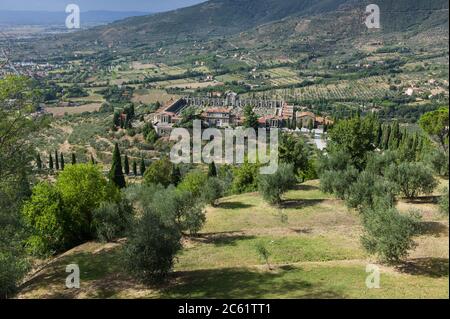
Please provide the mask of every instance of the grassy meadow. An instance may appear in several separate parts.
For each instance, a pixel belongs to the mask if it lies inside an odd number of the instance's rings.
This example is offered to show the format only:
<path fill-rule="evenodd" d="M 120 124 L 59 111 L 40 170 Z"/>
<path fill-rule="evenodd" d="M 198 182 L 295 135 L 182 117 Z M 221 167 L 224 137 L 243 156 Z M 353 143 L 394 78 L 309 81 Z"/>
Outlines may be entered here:
<path fill-rule="evenodd" d="M 105 244 L 92 242 L 79 246 L 52 260 L 43 262 L 22 286 L 18 298 L 449 298 L 448 267 L 449 240 L 448 235 L 448 219 L 439 214 L 437 205 L 427 200 L 411 202 L 399 201 L 398 208 L 403 211 L 413 208 L 421 211 L 424 232 L 416 238 L 417 246 L 405 263 L 393 266 L 379 264 L 375 258 L 367 255 L 360 245 L 361 228 L 358 214 L 348 210 L 343 202 L 320 192 L 317 181 L 310 181 L 287 193 L 280 209 L 268 206 L 256 192 L 223 198 L 217 207 L 208 207 L 206 224 L 198 237 L 186 237 L 183 241 L 184 248 L 177 257 L 174 271 L 165 283 L 158 285 L 144 285 L 134 280 L 124 272 L 120 252 L 124 239 L 116 243 Z M 79 264 L 81 275 L 81 289 L 65 289 L 65 266 L 72 263 Z M 365 282 L 367 276 L 366 265 L 376 263 L 381 269 L 380 289 L 367 289 Z M 268 264 L 258 256 L 257 247 L 263 243 L 270 253 Z"/>

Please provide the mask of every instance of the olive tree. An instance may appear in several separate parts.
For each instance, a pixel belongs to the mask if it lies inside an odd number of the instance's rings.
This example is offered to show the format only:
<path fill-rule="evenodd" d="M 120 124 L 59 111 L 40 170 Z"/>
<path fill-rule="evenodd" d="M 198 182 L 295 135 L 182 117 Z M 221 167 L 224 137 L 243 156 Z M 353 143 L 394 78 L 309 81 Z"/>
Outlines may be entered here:
<path fill-rule="evenodd" d="M 395 184 L 399 192 L 404 196 L 409 199 L 415 198 L 421 194 L 431 194 L 438 185 L 437 181 L 433 175 L 432 169 L 425 165 L 419 162 L 406 162 L 398 165 L 393 164 L 388 167 L 386 171 L 386 175 L 387 179 Z"/>
<path fill-rule="evenodd" d="M 270 204 L 279 204 L 281 201 L 281 196 L 290 188 L 295 185 L 296 181 L 293 164 L 280 164 L 276 173 L 275 174 L 261 175 L 259 176 L 258 187 L 260 193 L 266 201 Z"/>

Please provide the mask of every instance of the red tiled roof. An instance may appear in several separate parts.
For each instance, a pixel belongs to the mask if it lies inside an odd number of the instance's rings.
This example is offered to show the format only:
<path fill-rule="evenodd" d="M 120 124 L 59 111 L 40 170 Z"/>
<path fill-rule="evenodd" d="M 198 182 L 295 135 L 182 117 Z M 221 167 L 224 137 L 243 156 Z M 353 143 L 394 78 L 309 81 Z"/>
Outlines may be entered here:
<path fill-rule="evenodd" d="M 314 118 L 315 116 L 315 114 L 311 112 L 300 112 L 298 113 L 297 113 L 296 117 L 302 117 L 309 116 Z"/>

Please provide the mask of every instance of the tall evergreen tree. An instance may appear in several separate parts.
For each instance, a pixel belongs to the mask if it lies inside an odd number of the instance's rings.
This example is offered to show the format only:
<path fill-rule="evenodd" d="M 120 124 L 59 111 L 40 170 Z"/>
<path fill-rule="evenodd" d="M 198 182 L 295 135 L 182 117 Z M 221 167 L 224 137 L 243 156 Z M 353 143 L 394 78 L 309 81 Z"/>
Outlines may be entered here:
<path fill-rule="evenodd" d="M 91 163 L 92 165 L 96 165 L 96 162 L 93 156 L 93 154 L 91 154 Z"/>
<path fill-rule="evenodd" d="M 178 165 L 174 165 L 173 167 L 172 176 L 172 183 L 175 187 L 176 186 L 181 182 L 181 173 L 180 169 Z"/>
<path fill-rule="evenodd" d="M 38 171 L 41 171 L 42 169 L 42 162 L 39 152 L 36 157 L 36 164 Z"/>
<path fill-rule="evenodd" d="M 394 150 L 398 148 L 399 146 L 400 141 L 401 137 L 400 128 L 398 121 L 396 121 L 392 124 L 391 133 L 389 138 L 388 147 L 389 149 Z"/>
<path fill-rule="evenodd" d="M 57 150 L 55 150 L 55 166 L 56 170 L 59 170 L 60 168 L 59 163 L 59 159 Z"/>
<path fill-rule="evenodd" d="M 112 182 L 117 186 L 120 188 L 124 188 L 126 185 L 125 178 L 123 174 L 122 166 L 121 161 L 121 157 L 119 147 L 117 143 L 116 142 L 113 154 L 112 164 L 111 169 L 109 173 L 109 177 Z"/>
<path fill-rule="evenodd" d="M 377 129 L 376 144 L 378 148 L 381 148 L 383 134 L 383 130 L 382 125 L 380 122 Z"/>
<path fill-rule="evenodd" d="M 217 175 L 217 171 L 216 166 L 213 160 L 209 165 L 208 170 L 208 176 L 211 177 L 216 177 Z"/>
<path fill-rule="evenodd" d="M 248 128 L 252 128 L 257 129 L 258 127 L 258 118 L 253 109 L 251 106 L 246 106 L 244 109 L 244 116 L 245 118 L 244 123 L 244 127 Z"/>
<path fill-rule="evenodd" d="M 132 166 L 133 171 L 133 175 L 136 176 L 138 175 L 137 170 L 137 164 L 135 160 L 134 159 Z"/>
<path fill-rule="evenodd" d="M 72 153 L 72 163 L 71 161 L 72 165 L 75 165 L 77 163 L 76 158 L 76 157 L 75 153 Z"/>
<path fill-rule="evenodd" d="M 389 142 L 391 131 L 391 126 L 389 125 L 385 125 L 383 129 L 382 147 L 382 149 L 387 150 L 389 146 Z"/>
<path fill-rule="evenodd" d="M 54 165 L 52 156 L 53 155 L 49 154 L 49 169 L 52 170 L 54 169 Z"/>
<path fill-rule="evenodd" d="M 63 153 L 61 153 L 60 156 L 60 162 L 61 170 L 64 170 L 65 164 L 65 162 Z"/>
<path fill-rule="evenodd" d="M 141 158 L 140 167 L 140 172 L 141 176 L 144 176 L 146 169 L 145 162 L 143 158 Z"/>
<path fill-rule="evenodd" d="M 125 175 L 129 175 L 130 173 L 130 169 L 128 156 L 126 155 L 125 154 L 124 165 L 124 171 Z"/>

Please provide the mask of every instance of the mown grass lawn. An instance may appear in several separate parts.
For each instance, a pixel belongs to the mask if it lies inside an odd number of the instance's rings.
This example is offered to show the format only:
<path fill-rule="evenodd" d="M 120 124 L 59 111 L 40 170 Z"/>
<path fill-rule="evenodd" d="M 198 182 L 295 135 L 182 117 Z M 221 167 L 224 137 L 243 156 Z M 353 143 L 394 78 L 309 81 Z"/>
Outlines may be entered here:
<path fill-rule="evenodd" d="M 432 203 L 398 203 L 401 209 L 422 208 L 422 216 L 429 229 L 417 239 L 418 246 L 405 263 L 395 266 L 377 264 L 376 259 L 367 255 L 360 245 L 361 228 L 358 215 L 348 210 L 342 202 L 320 192 L 317 181 L 311 181 L 285 194 L 282 208 L 271 207 L 264 203 L 257 193 L 239 195 L 221 199 L 219 206 L 207 209 L 207 223 L 199 235 L 184 239 L 184 247 L 178 256 L 174 271 L 166 283 L 156 286 L 147 286 L 135 281 L 125 273 L 120 253 L 122 243 L 112 244 L 88 243 L 76 248 L 59 257 L 23 285 L 19 298 L 448 298 L 448 219 L 437 212 L 437 206 Z M 65 288 L 65 266 L 72 263 L 79 264 L 81 275 L 81 289 L 71 290 Z M 367 276 L 366 265 L 376 263 L 381 269 L 381 289 L 367 289 L 365 282 Z M 269 251 L 270 269 L 257 253 L 256 246 L 262 243 Z"/>

